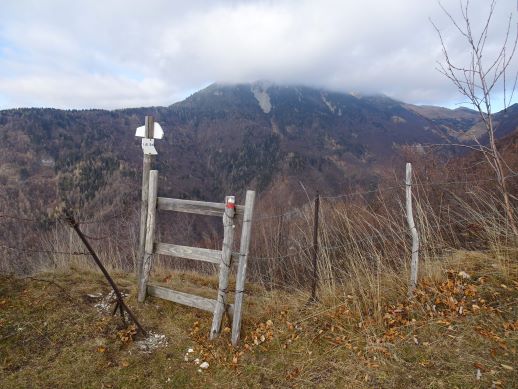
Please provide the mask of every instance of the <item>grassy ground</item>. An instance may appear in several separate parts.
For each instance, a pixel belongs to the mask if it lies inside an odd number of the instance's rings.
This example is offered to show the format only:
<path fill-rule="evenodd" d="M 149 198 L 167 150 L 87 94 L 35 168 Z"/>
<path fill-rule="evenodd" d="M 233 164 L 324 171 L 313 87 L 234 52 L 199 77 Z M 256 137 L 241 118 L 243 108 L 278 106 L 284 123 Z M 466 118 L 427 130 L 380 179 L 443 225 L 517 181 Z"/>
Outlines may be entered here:
<path fill-rule="evenodd" d="M 478 253 L 458 253 L 440 263 L 429 263 L 422 267 L 423 280 L 412 303 L 407 303 L 404 290 L 385 293 L 377 305 L 367 304 L 345 288 L 339 292 L 321 291 L 321 303 L 306 306 L 307 295 L 301 292 L 268 292 L 255 285 L 250 285 L 243 325 L 244 340 L 237 350 L 230 346 L 228 327 L 214 343 L 207 340 L 211 319 L 210 314 L 152 298 L 139 307 L 136 303 L 133 277 L 123 274 L 115 274 L 116 281 L 128 295 L 127 300 L 144 326 L 155 334 L 156 348 L 142 351 L 142 340 L 135 336 L 132 327 L 124 327 L 120 318 L 99 307 L 102 298 L 87 296 L 100 293 L 105 297 L 110 290 L 100 274 L 75 269 L 65 273 L 47 273 L 24 279 L 4 276 L 0 278 L 0 388 L 56 388 L 85 387 L 90 388 L 241 387 L 462 388 L 518 387 L 517 347 L 518 337 L 518 257 L 511 262 Z M 161 274 L 160 281 L 171 284 L 188 284 L 190 289 L 213 287 L 216 279 L 186 274 Z M 194 359 L 210 364 L 207 369 L 201 369 Z"/>

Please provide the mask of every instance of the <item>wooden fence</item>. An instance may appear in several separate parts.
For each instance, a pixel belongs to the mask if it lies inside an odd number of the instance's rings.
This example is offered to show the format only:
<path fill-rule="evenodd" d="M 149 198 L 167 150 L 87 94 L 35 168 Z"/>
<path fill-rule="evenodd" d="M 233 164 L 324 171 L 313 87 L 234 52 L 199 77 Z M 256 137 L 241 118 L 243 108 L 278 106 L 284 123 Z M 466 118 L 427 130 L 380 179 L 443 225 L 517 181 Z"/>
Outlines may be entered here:
<path fill-rule="evenodd" d="M 244 205 L 235 205 L 233 196 L 227 196 L 224 203 L 217 203 L 157 197 L 158 181 L 158 170 L 150 170 L 149 179 L 145 242 L 142 269 L 139 275 L 138 296 L 138 301 L 143 302 L 148 295 L 207 311 L 213 312 L 213 318 L 210 335 L 211 340 L 220 334 L 222 319 L 225 312 L 232 316 L 232 344 L 235 345 L 239 342 L 247 263 L 250 243 L 255 191 L 247 191 Z M 213 263 L 219 265 L 219 282 L 216 300 L 181 292 L 150 283 L 149 278 L 153 256 L 157 254 Z M 223 218 L 224 236 L 221 250 L 215 250 L 177 245 L 169 243 L 155 242 L 156 218 L 157 210 L 181 212 L 219 217 Z M 234 261 L 238 259 L 234 305 L 227 302 L 227 292 L 231 267 Z M 234 239 L 235 226 L 234 222 L 236 218 L 242 218 L 242 226 L 240 248 L 238 254 L 232 251 Z"/>

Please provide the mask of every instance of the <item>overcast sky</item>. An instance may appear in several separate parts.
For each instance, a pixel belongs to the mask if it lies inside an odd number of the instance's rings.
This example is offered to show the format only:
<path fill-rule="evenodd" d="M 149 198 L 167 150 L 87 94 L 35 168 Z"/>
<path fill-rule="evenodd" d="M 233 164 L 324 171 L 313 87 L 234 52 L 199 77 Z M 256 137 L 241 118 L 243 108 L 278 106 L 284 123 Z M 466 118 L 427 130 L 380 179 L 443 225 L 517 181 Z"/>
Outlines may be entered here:
<path fill-rule="evenodd" d="M 436 61 L 441 59 L 441 46 L 429 19 L 433 19 L 445 35 L 453 57 L 464 58 L 466 53 L 465 47 L 435 0 L 326 0 L 246 1 L 90 0 L 86 1 L 56 0 L 0 0 L 0 109 L 31 106 L 65 108 L 116 108 L 171 104 L 214 82 L 247 82 L 258 80 L 323 87 L 345 92 L 382 93 L 407 102 L 451 106 L 463 101 L 454 88 L 436 69 Z M 489 55 L 504 38 L 507 16 L 512 12 L 516 22 L 517 0 L 499 0 L 487 45 Z M 488 10 L 488 0 L 471 0 L 472 24 L 478 31 Z M 458 0 L 443 0 L 442 4 L 456 16 L 459 9 Z M 517 69 L 518 55 L 512 65 Z"/>

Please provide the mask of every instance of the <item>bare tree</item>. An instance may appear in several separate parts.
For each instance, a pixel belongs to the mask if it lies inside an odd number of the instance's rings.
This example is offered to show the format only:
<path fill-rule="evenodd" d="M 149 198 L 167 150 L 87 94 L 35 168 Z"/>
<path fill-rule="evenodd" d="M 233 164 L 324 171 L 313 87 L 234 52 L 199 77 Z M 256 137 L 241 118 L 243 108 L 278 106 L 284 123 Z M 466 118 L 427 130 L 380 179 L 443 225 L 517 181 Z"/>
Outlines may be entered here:
<path fill-rule="evenodd" d="M 501 86 L 503 87 L 504 110 L 511 104 L 516 87 L 518 72 L 511 78 L 512 82 L 508 85 L 510 66 L 516 50 L 518 41 L 518 25 L 513 24 L 513 16 L 511 12 L 506 22 L 506 30 L 502 43 L 494 55 L 489 54 L 486 44 L 496 5 L 496 0 L 492 0 L 489 4 L 489 12 L 480 33 L 474 33 L 469 12 L 470 5 L 469 0 L 459 0 L 461 15 L 457 20 L 440 2 L 440 6 L 467 45 L 469 56 L 464 62 L 454 60 L 451 56 L 442 33 L 435 23 L 431 22 L 438 34 L 442 47 L 444 61 L 439 63 L 439 71 L 449 79 L 477 110 L 485 127 L 488 138 L 488 146 L 482 145 L 476 139 L 478 147 L 494 172 L 504 201 L 504 209 L 509 223 L 515 236 L 518 236 L 518 229 L 506 182 L 506 173 L 509 169 L 498 150 L 495 139 L 495 124 L 493 119 L 492 100 L 497 89 Z M 497 23 L 503 23 L 500 19 Z"/>

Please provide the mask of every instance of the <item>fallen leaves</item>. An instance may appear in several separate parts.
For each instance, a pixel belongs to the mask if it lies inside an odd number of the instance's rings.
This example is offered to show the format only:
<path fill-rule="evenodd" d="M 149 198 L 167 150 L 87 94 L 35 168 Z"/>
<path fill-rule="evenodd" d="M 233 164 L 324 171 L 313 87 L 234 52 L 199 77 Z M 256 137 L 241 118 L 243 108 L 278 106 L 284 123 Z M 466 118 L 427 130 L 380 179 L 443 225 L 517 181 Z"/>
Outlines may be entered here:
<path fill-rule="evenodd" d="M 295 367 L 295 368 L 287 372 L 286 377 L 287 380 L 291 381 L 298 377 L 300 374 L 300 369 L 297 367 Z"/>
<path fill-rule="evenodd" d="M 200 332 L 200 323 L 199 321 L 195 321 L 191 329 L 190 336 L 194 336 L 199 334 L 198 333 Z"/>
<path fill-rule="evenodd" d="M 254 345 L 258 346 L 259 345 L 273 339 L 273 320 L 268 320 L 264 323 L 259 323 L 254 331 L 251 332 L 250 336 L 253 341 Z"/>
<path fill-rule="evenodd" d="M 475 327 L 475 331 L 482 336 L 492 341 L 497 343 L 498 345 L 504 349 L 507 349 L 507 347 L 504 340 L 492 330 L 491 329 L 487 329 L 480 326 L 476 326 L 478 327 Z"/>
<path fill-rule="evenodd" d="M 124 343 L 129 343 L 133 341 L 136 334 L 137 334 L 137 330 L 136 325 L 133 324 L 129 326 L 125 329 L 117 331 L 117 337 Z"/>
<path fill-rule="evenodd" d="M 503 327 L 505 331 L 518 331 L 518 319 L 515 321 L 511 321 L 503 323 Z"/>
<path fill-rule="evenodd" d="M 475 369 L 481 370 L 482 372 L 486 371 L 486 369 L 484 365 L 478 362 L 476 362 L 472 365 L 476 368 Z"/>

